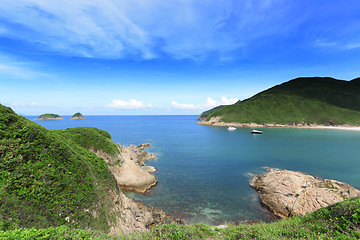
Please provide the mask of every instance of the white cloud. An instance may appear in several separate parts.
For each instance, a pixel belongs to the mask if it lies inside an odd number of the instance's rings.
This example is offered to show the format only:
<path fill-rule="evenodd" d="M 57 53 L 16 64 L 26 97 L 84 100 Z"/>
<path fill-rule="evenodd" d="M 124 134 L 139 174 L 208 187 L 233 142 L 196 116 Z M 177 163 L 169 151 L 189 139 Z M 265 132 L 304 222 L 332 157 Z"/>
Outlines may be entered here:
<path fill-rule="evenodd" d="M 343 48 L 351 50 L 352 49 L 360 48 L 360 43 L 353 43 L 345 45 L 345 47 Z"/>
<path fill-rule="evenodd" d="M 144 59 L 154 58 L 154 55 L 149 48 L 150 40 L 147 33 L 138 25 L 126 16 L 123 5 L 126 4 L 119 1 L 103 1 L 97 0 L 81 1 L 65 0 L 60 2 L 41 0 L 21 0 L 17 1 L 12 1 L 1 11 L 0 16 L 11 22 L 23 27 L 17 28 L 8 27 L 7 31 L 1 31 L 12 37 L 23 39 L 41 46 L 48 50 L 55 51 L 68 55 L 87 57 L 120 58 L 129 52 L 133 55 L 139 55 Z"/>
<path fill-rule="evenodd" d="M 199 106 L 192 104 L 182 104 L 175 101 L 172 101 L 171 104 L 173 108 L 183 110 L 194 110 L 199 108 Z"/>
<path fill-rule="evenodd" d="M 134 99 L 130 99 L 129 101 L 125 101 L 120 99 L 115 99 L 106 107 L 117 109 L 136 109 L 149 108 L 153 107 L 150 105 L 146 105 L 141 101 Z"/>
<path fill-rule="evenodd" d="M 185 110 L 204 110 L 208 109 L 221 105 L 230 105 L 235 103 L 240 100 L 236 98 L 228 98 L 224 96 L 222 96 L 220 101 L 215 100 L 210 97 L 207 97 L 206 102 L 201 104 L 184 104 L 173 101 L 172 100 L 171 105 L 174 109 Z"/>
<path fill-rule="evenodd" d="M 227 98 L 224 96 L 222 96 L 221 100 L 221 104 L 218 105 L 230 105 L 235 103 L 240 100 L 237 98 Z"/>
<path fill-rule="evenodd" d="M 215 100 L 210 97 L 208 97 L 206 103 L 206 105 L 210 106 L 214 106 L 219 105 L 216 100 Z"/>
<path fill-rule="evenodd" d="M 338 43 L 329 41 L 322 39 L 317 39 L 314 44 L 317 47 L 335 47 L 339 44 Z"/>
<path fill-rule="evenodd" d="M 231 53 L 251 42 L 252 39 L 285 32 L 285 25 L 279 23 L 286 22 L 286 28 L 291 28 L 289 21 L 282 21 L 288 16 L 278 9 L 288 9 L 279 1 L 235 1 L 223 0 L 205 1 L 189 0 L 185 1 L 141 0 L 124 1 L 116 0 L 92 0 L 82 1 L 66 0 L 60 1 L 38 0 L 17 0 L 15 1 L 6 1 L 6 6 L 0 10 L 0 18 L 9 24 L 0 26 L 0 34 L 14 38 L 21 39 L 36 44 L 37 47 L 42 46 L 43 50 L 54 51 L 65 55 L 86 57 L 107 58 L 123 58 L 129 56 L 135 56 L 144 59 L 156 58 L 165 53 L 176 59 L 202 59 L 210 55 L 217 55 L 220 61 L 230 61 L 236 56 Z M 18 27 L 13 27 L 15 23 Z"/>
<path fill-rule="evenodd" d="M 14 102 L 10 104 L 12 108 L 13 107 L 36 107 L 39 105 L 35 102 L 29 103 L 18 102 Z"/>

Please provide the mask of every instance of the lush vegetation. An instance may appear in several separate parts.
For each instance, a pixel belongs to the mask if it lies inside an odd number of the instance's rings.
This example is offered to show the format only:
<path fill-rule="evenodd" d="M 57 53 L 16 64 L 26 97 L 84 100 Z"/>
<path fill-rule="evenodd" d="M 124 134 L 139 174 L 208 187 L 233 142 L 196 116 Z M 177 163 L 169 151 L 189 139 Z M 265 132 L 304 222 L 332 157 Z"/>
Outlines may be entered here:
<path fill-rule="evenodd" d="M 222 120 L 226 122 L 256 123 L 297 124 L 308 124 L 341 125 L 345 124 L 360 125 L 360 79 L 355 79 L 351 81 L 343 81 L 330 78 L 317 78 L 298 78 L 266 90 L 248 99 L 230 106 L 226 106 L 208 115 L 207 120 L 216 116 L 222 116 Z"/>
<path fill-rule="evenodd" d="M 224 107 L 224 105 L 220 105 L 218 106 L 213 108 L 209 110 L 205 111 L 202 113 L 201 114 L 199 117 L 199 120 L 201 120 L 205 119 L 212 113 Z"/>
<path fill-rule="evenodd" d="M 42 229 L 31 228 L 27 229 L 17 229 L 5 231 L 0 231 L 0 239 L 15 240 L 35 240 L 33 239 L 42 240 L 52 239 L 61 240 L 72 240 L 93 239 L 98 240 L 109 239 L 113 238 L 109 237 L 104 233 L 95 232 L 92 230 L 75 229 L 64 226 L 60 226 L 58 227 L 53 227 Z"/>
<path fill-rule="evenodd" d="M 105 234 L 109 228 L 109 223 L 115 221 L 110 211 L 112 204 L 110 200 L 109 191 L 118 191 L 115 181 L 105 162 L 87 149 L 103 152 L 112 155 L 117 154 L 119 150 L 116 144 L 112 142 L 110 134 L 105 131 L 93 128 L 78 128 L 54 131 L 46 129 L 16 114 L 9 108 L 0 105 L 0 239 L 290 239 L 294 238 L 307 239 L 353 239 L 360 238 L 360 198 L 349 199 L 337 204 L 319 210 L 303 217 L 296 217 L 268 224 L 264 223 L 249 225 L 230 225 L 225 229 L 218 229 L 205 224 L 185 225 L 172 224 L 157 226 L 148 232 L 109 237 Z M 319 106 L 324 107 L 323 102 L 319 101 Z"/>
<path fill-rule="evenodd" d="M 43 114 L 39 116 L 36 120 L 40 120 L 55 119 L 63 119 L 60 115 L 56 114 Z"/>
<path fill-rule="evenodd" d="M 91 148 L 114 154 L 117 148 L 115 144 L 109 146 L 110 135 L 104 131 L 90 128 L 80 128 L 71 130 L 55 131 L 48 130 L 16 114 L 9 108 L 0 105 L 0 229 L 4 230 L 18 228 L 27 228 L 31 227 L 40 228 L 64 225 L 73 227 L 98 229 L 106 231 L 110 217 L 108 211 L 110 205 L 109 190 L 116 191 L 116 183 L 104 160 L 85 149 Z M 105 141 L 102 145 L 101 141 Z"/>
<path fill-rule="evenodd" d="M 95 151 L 101 151 L 110 155 L 113 156 L 117 154 L 119 150 L 118 145 L 114 143 L 111 139 L 111 135 L 107 131 L 95 128 L 89 127 L 79 127 L 77 128 L 69 128 L 65 130 L 60 130 L 54 131 L 59 133 L 66 138 L 71 140 L 82 147 L 88 149 Z"/>
<path fill-rule="evenodd" d="M 75 113 L 72 117 L 72 119 L 85 119 L 82 114 L 78 112 L 79 113 Z"/>
<path fill-rule="evenodd" d="M 72 229 L 66 227 L 62 227 L 43 229 L 30 229 L 6 231 L 0 232 L 0 238 L 13 239 L 53 239 L 185 239 L 284 239 L 360 239 L 360 198 L 353 198 L 318 210 L 303 217 L 296 217 L 271 223 L 265 223 L 233 225 L 229 224 L 228 228 L 222 229 L 204 224 L 186 225 L 169 224 L 157 226 L 148 232 L 131 234 L 111 237 L 91 231 Z"/>

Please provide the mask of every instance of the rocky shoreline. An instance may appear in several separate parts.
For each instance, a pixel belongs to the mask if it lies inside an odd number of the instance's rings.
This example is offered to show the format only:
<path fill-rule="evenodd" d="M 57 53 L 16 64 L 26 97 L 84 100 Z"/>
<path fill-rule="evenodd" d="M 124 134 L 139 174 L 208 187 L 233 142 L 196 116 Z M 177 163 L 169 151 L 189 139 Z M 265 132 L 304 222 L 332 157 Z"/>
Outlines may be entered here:
<path fill-rule="evenodd" d="M 150 147 L 150 144 L 141 144 L 137 146 L 131 145 L 127 147 L 124 147 L 119 144 L 118 145 L 120 153 L 116 156 L 110 156 L 101 152 L 93 152 L 99 157 L 104 159 L 115 178 L 119 187 L 124 190 L 135 191 L 139 193 L 145 193 L 147 190 L 156 185 L 158 180 L 156 176 L 150 173 L 156 172 L 155 168 L 151 166 L 146 166 L 144 162 L 152 159 L 156 159 L 155 154 L 146 152 L 146 148 Z"/>
<path fill-rule="evenodd" d="M 65 120 L 61 117 L 55 117 L 57 118 L 51 117 L 46 117 L 42 118 L 37 118 L 33 120 L 40 121 L 47 121 L 50 120 L 48 121 L 52 120 L 50 121 L 55 120 Z"/>
<path fill-rule="evenodd" d="M 76 117 L 69 118 L 72 120 L 85 120 L 86 118 L 82 116 L 78 117 L 77 115 Z"/>
<path fill-rule="evenodd" d="M 264 174 L 253 175 L 250 181 L 250 186 L 257 190 L 260 196 L 262 203 L 272 211 L 276 215 L 281 218 L 285 218 L 293 216 L 302 215 L 316 210 L 349 198 L 360 196 L 360 191 L 352 186 L 348 184 L 334 180 L 324 179 L 320 179 L 304 173 L 281 169 L 271 168 L 265 168 L 269 171 Z"/>
<path fill-rule="evenodd" d="M 265 123 L 261 124 L 255 123 L 244 123 L 228 122 L 224 122 L 221 120 L 221 116 L 216 116 L 218 117 L 213 117 L 209 120 L 208 121 L 204 120 L 194 123 L 197 124 L 209 126 L 231 127 L 243 127 L 254 128 L 269 127 L 290 128 L 306 128 L 327 129 L 349 130 L 356 131 L 360 131 L 360 127 L 358 126 L 346 125 L 327 125 L 315 124 L 301 123 L 285 124 Z"/>
<path fill-rule="evenodd" d="M 103 158 L 107 164 L 109 169 L 112 173 L 117 183 L 118 187 L 124 190 L 128 190 L 135 191 L 139 193 L 144 193 L 156 184 L 158 180 L 155 175 L 149 173 L 157 170 L 153 166 L 145 166 L 144 162 L 156 158 L 155 154 L 146 152 L 146 148 L 150 147 L 150 144 L 141 144 L 137 146 L 131 145 L 127 147 L 124 147 L 118 144 L 119 154 L 115 156 L 111 156 L 103 152 L 89 149 L 99 157 Z M 110 235 L 116 234 L 145 231 L 156 225 L 175 222 L 173 218 L 168 215 L 162 210 L 147 206 L 128 197 L 122 192 L 118 192 L 110 192 L 113 205 L 112 210 L 116 219 L 116 224 L 111 224 Z"/>

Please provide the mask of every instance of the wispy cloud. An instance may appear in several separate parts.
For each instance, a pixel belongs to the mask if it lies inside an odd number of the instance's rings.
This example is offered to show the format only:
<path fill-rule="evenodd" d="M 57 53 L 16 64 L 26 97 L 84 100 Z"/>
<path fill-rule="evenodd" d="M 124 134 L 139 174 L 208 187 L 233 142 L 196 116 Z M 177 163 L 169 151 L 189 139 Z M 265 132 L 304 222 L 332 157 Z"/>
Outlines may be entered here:
<path fill-rule="evenodd" d="M 41 72 L 36 70 L 35 63 L 29 62 L 19 61 L 11 57 L 5 55 L 0 52 L 0 77 L 3 79 L 32 79 L 40 77 L 52 77 L 52 75 L 47 73 Z"/>
<path fill-rule="evenodd" d="M 329 41 L 322 39 L 317 39 L 314 44 L 315 47 L 334 47 L 338 46 L 338 43 L 337 42 Z"/>
<path fill-rule="evenodd" d="M 113 99 L 111 103 L 107 105 L 108 108 L 121 109 L 138 109 L 149 108 L 153 108 L 151 107 L 153 106 L 144 104 L 143 102 L 135 99 L 131 99 L 128 101 L 123 100 L 119 99 Z"/>
<path fill-rule="evenodd" d="M 171 104 L 172 108 L 182 110 L 203 110 L 215 107 L 221 105 L 230 105 L 235 103 L 240 100 L 236 98 L 228 98 L 224 96 L 222 96 L 220 101 L 214 100 L 213 98 L 209 97 L 208 96 L 205 103 L 197 104 L 187 104 L 179 103 L 175 101 L 172 101 Z"/>
<path fill-rule="evenodd" d="M 4 19 L 9 22 L 6 35 L 15 38 L 23 39 L 46 49 L 68 55 L 88 57 L 121 58 L 125 53 L 137 54 L 145 59 L 152 58 L 154 54 L 150 50 L 148 46 L 150 42 L 146 32 L 124 14 L 123 9 L 124 3 L 117 1 L 102 1 L 98 0 L 80 1 L 65 0 L 60 2 L 43 0 L 37 1 L 25 0 L 21 1 L 12 1 L 1 11 L 0 16 Z M 15 28 L 10 28 L 14 24 L 18 26 Z"/>
<path fill-rule="evenodd" d="M 179 103 L 175 101 L 173 101 L 172 100 L 171 105 L 174 109 L 187 110 L 195 110 L 200 109 L 200 106 L 199 105 L 191 104 L 185 104 Z"/>
<path fill-rule="evenodd" d="M 348 50 L 360 48 L 360 42 L 358 43 L 350 43 L 345 45 L 344 48 Z"/>
<path fill-rule="evenodd" d="M 35 102 L 30 103 L 18 102 L 14 102 L 9 105 L 12 107 L 35 107 L 40 106 Z"/>
<path fill-rule="evenodd" d="M 145 60 L 159 57 L 164 54 L 176 59 L 182 59 L 186 58 L 200 60 L 209 56 L 216 55 L 219 61 L 229 61 L 235 56 L 233 52 L 249 44 L 251 40 L 264 36 L 282 33 L 292 25 L 283 20 L 288 17 L 286 11 L 280 12 L 282 0 L 260 1 L 233 1 L 225 0 L 203 1 L 190 0 L 186 1 L 138 0 L 129 1 L 103 0 L 76 1 L 70 0 L 56 1 L 38 0 L 19 0 L 15 1 L 7 1 L 5 8 L 0 12 L 0 16 L 7 24 L 0 28 L 0 34 L 8 37 L 20 39 L 30 42 L 45 51 L 55 51 L 65 55 L 101 58 L 122 58 L 130 56 L 135 56 Z"/>

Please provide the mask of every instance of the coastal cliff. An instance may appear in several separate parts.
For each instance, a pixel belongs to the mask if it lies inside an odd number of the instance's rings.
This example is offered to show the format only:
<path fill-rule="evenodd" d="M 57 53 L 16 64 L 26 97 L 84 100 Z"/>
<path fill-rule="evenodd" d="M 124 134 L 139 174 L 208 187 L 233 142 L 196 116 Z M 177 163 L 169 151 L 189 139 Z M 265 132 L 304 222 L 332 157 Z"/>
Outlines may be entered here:
<path fill-rule="evenodd" d="M 126 157 L 120 154 L 124 149 L 112 141 L 109 133 L 100 129 L 84 127 L 53 131 L 45 128 L 17 114 L 10 109 L 0 104 L 0 198 L 0 231 L 18 228 L 44 228 L 62 226 L 67 226 L 72 228 L 89 229 L 108 233 L 133 232 L 144 231 L 156 225 L 174 221 L 161 210 L 149 207 L 126 197 L 122 192 L 116 179 L 111 170 L 112 165 L 121 164 L 120 160 Z M 100 158 L 93 152 L 103 154 Z M 135 154 L 133 161 L 138 161 Z M 137 164 L 137 168 L 141 170 L 141 166 Z M 110 158 L 115 161 L 109 163 Z"/>
<path fill-rule="evenodd" d="M 262 203 L 278 216 L 284 218 L 305 214 L 349 198 L 360 196 L 360 191 L 357 189 L 347 184 L 335 180 L 321 179 L 315 177 L 301 172 L 297 172 L 281 169 L 271 168 L 267 168 L 268 172 L 263 174 L 254 175 L 250 182 L 250 186 L 257 190 L 260 196 Z"/>

